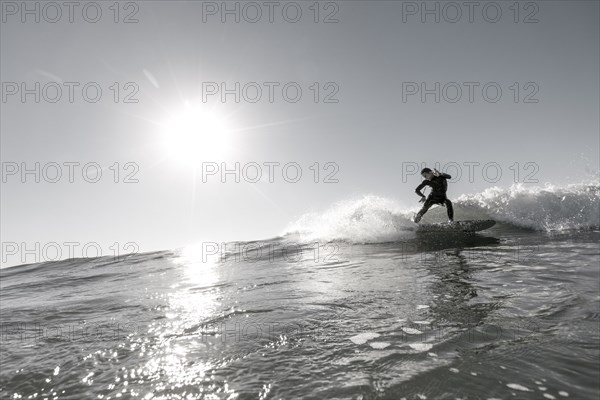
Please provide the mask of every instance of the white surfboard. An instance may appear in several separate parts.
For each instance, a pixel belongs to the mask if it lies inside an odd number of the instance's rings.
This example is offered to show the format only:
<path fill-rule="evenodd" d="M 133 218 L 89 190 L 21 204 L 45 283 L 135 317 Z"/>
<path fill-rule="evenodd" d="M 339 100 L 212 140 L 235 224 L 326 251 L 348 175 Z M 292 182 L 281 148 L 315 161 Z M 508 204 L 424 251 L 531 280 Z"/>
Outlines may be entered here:
<path fill-rule="evenodd" d="M 492 220 L 467 220 L 465 221 L 457 221 L 453 223 L 447 223 L 449 222 L 442 223 L 424 224 L 420 224 L 418 228 L 418 232 L 475 232 L 487 229 L 495 225 L 496 222 Z"/>

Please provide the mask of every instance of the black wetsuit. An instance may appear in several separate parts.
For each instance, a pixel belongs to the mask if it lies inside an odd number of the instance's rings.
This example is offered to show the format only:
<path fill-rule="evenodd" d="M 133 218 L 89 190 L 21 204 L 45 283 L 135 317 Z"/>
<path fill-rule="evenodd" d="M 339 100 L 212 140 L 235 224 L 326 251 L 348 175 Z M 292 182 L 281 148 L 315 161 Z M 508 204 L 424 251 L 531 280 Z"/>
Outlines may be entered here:
<path fill-rule="evenodd" d="M 451 179 L 450 175 L 444 173 L 440 173 L 439 176 L 435 176 L 430 180 L 425 180 L 416 188 L 415 192 L 422 197 L 424 197 L 421 191 L 425 186 L 430 186 L 432 189 L 425 202 L 422 208 L 418 213 L 415 222 L 419 222 L 421 218 L 433 204 L 444 204 L 446 207 L 449 220 L 453 222 L 453 207 L 451 201 L 447 199 L 446 195 L 447 187 L 447 179 Z"/>

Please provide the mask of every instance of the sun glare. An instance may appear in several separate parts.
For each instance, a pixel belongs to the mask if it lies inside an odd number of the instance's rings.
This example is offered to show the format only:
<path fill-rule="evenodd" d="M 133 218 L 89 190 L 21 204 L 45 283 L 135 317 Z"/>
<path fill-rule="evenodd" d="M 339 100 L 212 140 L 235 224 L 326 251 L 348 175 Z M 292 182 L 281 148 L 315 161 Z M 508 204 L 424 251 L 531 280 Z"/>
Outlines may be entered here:
<path fill-rule="evenodd" d="M 200 107 L 194 107 L 188 104 L 182 111 L 174 115 L 164 126 L 163 139 L 163 144 L 169 157 L 179 162 L 190 165 L 197 165 L 207 161 L 218 161 L 227 156 L 230 146 L 229 128 L 224 118 L 216 112 L 209 110 L 204 110 Z"/>

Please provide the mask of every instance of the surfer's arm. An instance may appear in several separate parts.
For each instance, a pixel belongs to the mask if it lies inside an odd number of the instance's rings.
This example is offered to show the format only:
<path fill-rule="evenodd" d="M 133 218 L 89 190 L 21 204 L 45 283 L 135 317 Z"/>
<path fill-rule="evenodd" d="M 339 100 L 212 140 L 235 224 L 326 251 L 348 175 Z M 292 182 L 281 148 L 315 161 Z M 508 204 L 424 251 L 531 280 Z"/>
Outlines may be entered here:
<path fill-rule="evenodd" d="M 427 182 L 429 181 L 425 180 L 415 189 L 416 194 L 417 194 L 423 198 L 425 197 L 421 191 L 427 184 Z"/>
<path fill-rule="evenodd" d="M 434 175 L 439 177 L 447 179 L 451 179 L 451 176 L 448 174 L 441 172 L 434 168 Z"/>

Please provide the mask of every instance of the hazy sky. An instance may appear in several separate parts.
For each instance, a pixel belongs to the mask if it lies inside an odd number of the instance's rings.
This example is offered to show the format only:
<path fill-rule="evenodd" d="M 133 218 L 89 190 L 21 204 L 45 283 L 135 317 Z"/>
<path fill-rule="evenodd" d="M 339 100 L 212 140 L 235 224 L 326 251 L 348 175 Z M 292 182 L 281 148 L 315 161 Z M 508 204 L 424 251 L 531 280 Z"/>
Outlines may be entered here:
<path fill-rule="evenodd" d="M 280 234 L 288 224 L 306 212 L 324 210 L 337 201 L 372 194 L 394 199 L 408 207 L 417 206 L 414 188 L 421 182 L 418 174 L 402 176 L 417 164 L 439 162 L 452 175 L 460 165 L 462 177 L 450 185 L 449 198 L 495 186 L 509 187 L 514 180 L 533 179 L 563 185 L 589 179 L 584 167 L 599 168 L 599 1 L 548 1 L 520 2 L 517 8 L 514 1 L 478 2 L 470 8 L 463 2 L 340 1 L 336 2 L 244 2 L 144 1 L 121 3 L 118 11 L 113 2 L 76 2 L 69 22 L 69 8 L 56 3 L 2 1 L 1 46 L 2 243 L 25 243 L 32 248 L 52 242 L 100 243 L 105 256 L 112 243 L 136 242 L 142 251 L 172 248 L 199 241 L 265 239 Z M 232 170 L 238 161 L 245 172 L 238 184 L 230 173 L 223 184 L 219 174 L 202 179 L 202 163 L 223 162 Z M 81 166 L 88 165 L 87 181 L 94 179 L 96 163 L 105 169 L 97 184 L 85 181 Z M 292 181 L 299 165 L 303 174 L 298 183 L 287 182 L 282 175 L 282 165 L 292 163 L 286 178 Z M 40 162 L 40 183 L 32 173 L 21 177 L 22 167 L 33 169 Z M 4 259 L 2 265 L 20 264 L 20 254 Z M 261 165 L 262 181 L 253 184 L 256 163 Z M 55 184 L 56 163 L 61 166 L 62 176 Z M 492 182 L 497 168 L 503 173 L 498 182 Z M 473 182 L 468 182 L 469 163 L 473 166 Z M 324 183 L 330 172 L 339 182 Z M 269 164 L 274 169 L 273 182 L 269 182 Z M 481 170 L 488 163 L 488 180 Z M 94 104 L 97 87 L 103 92 Z M 75 174 L 69 183 L 69 167 Z M 295 103 L 298 87 L 303 92 Z"/>

